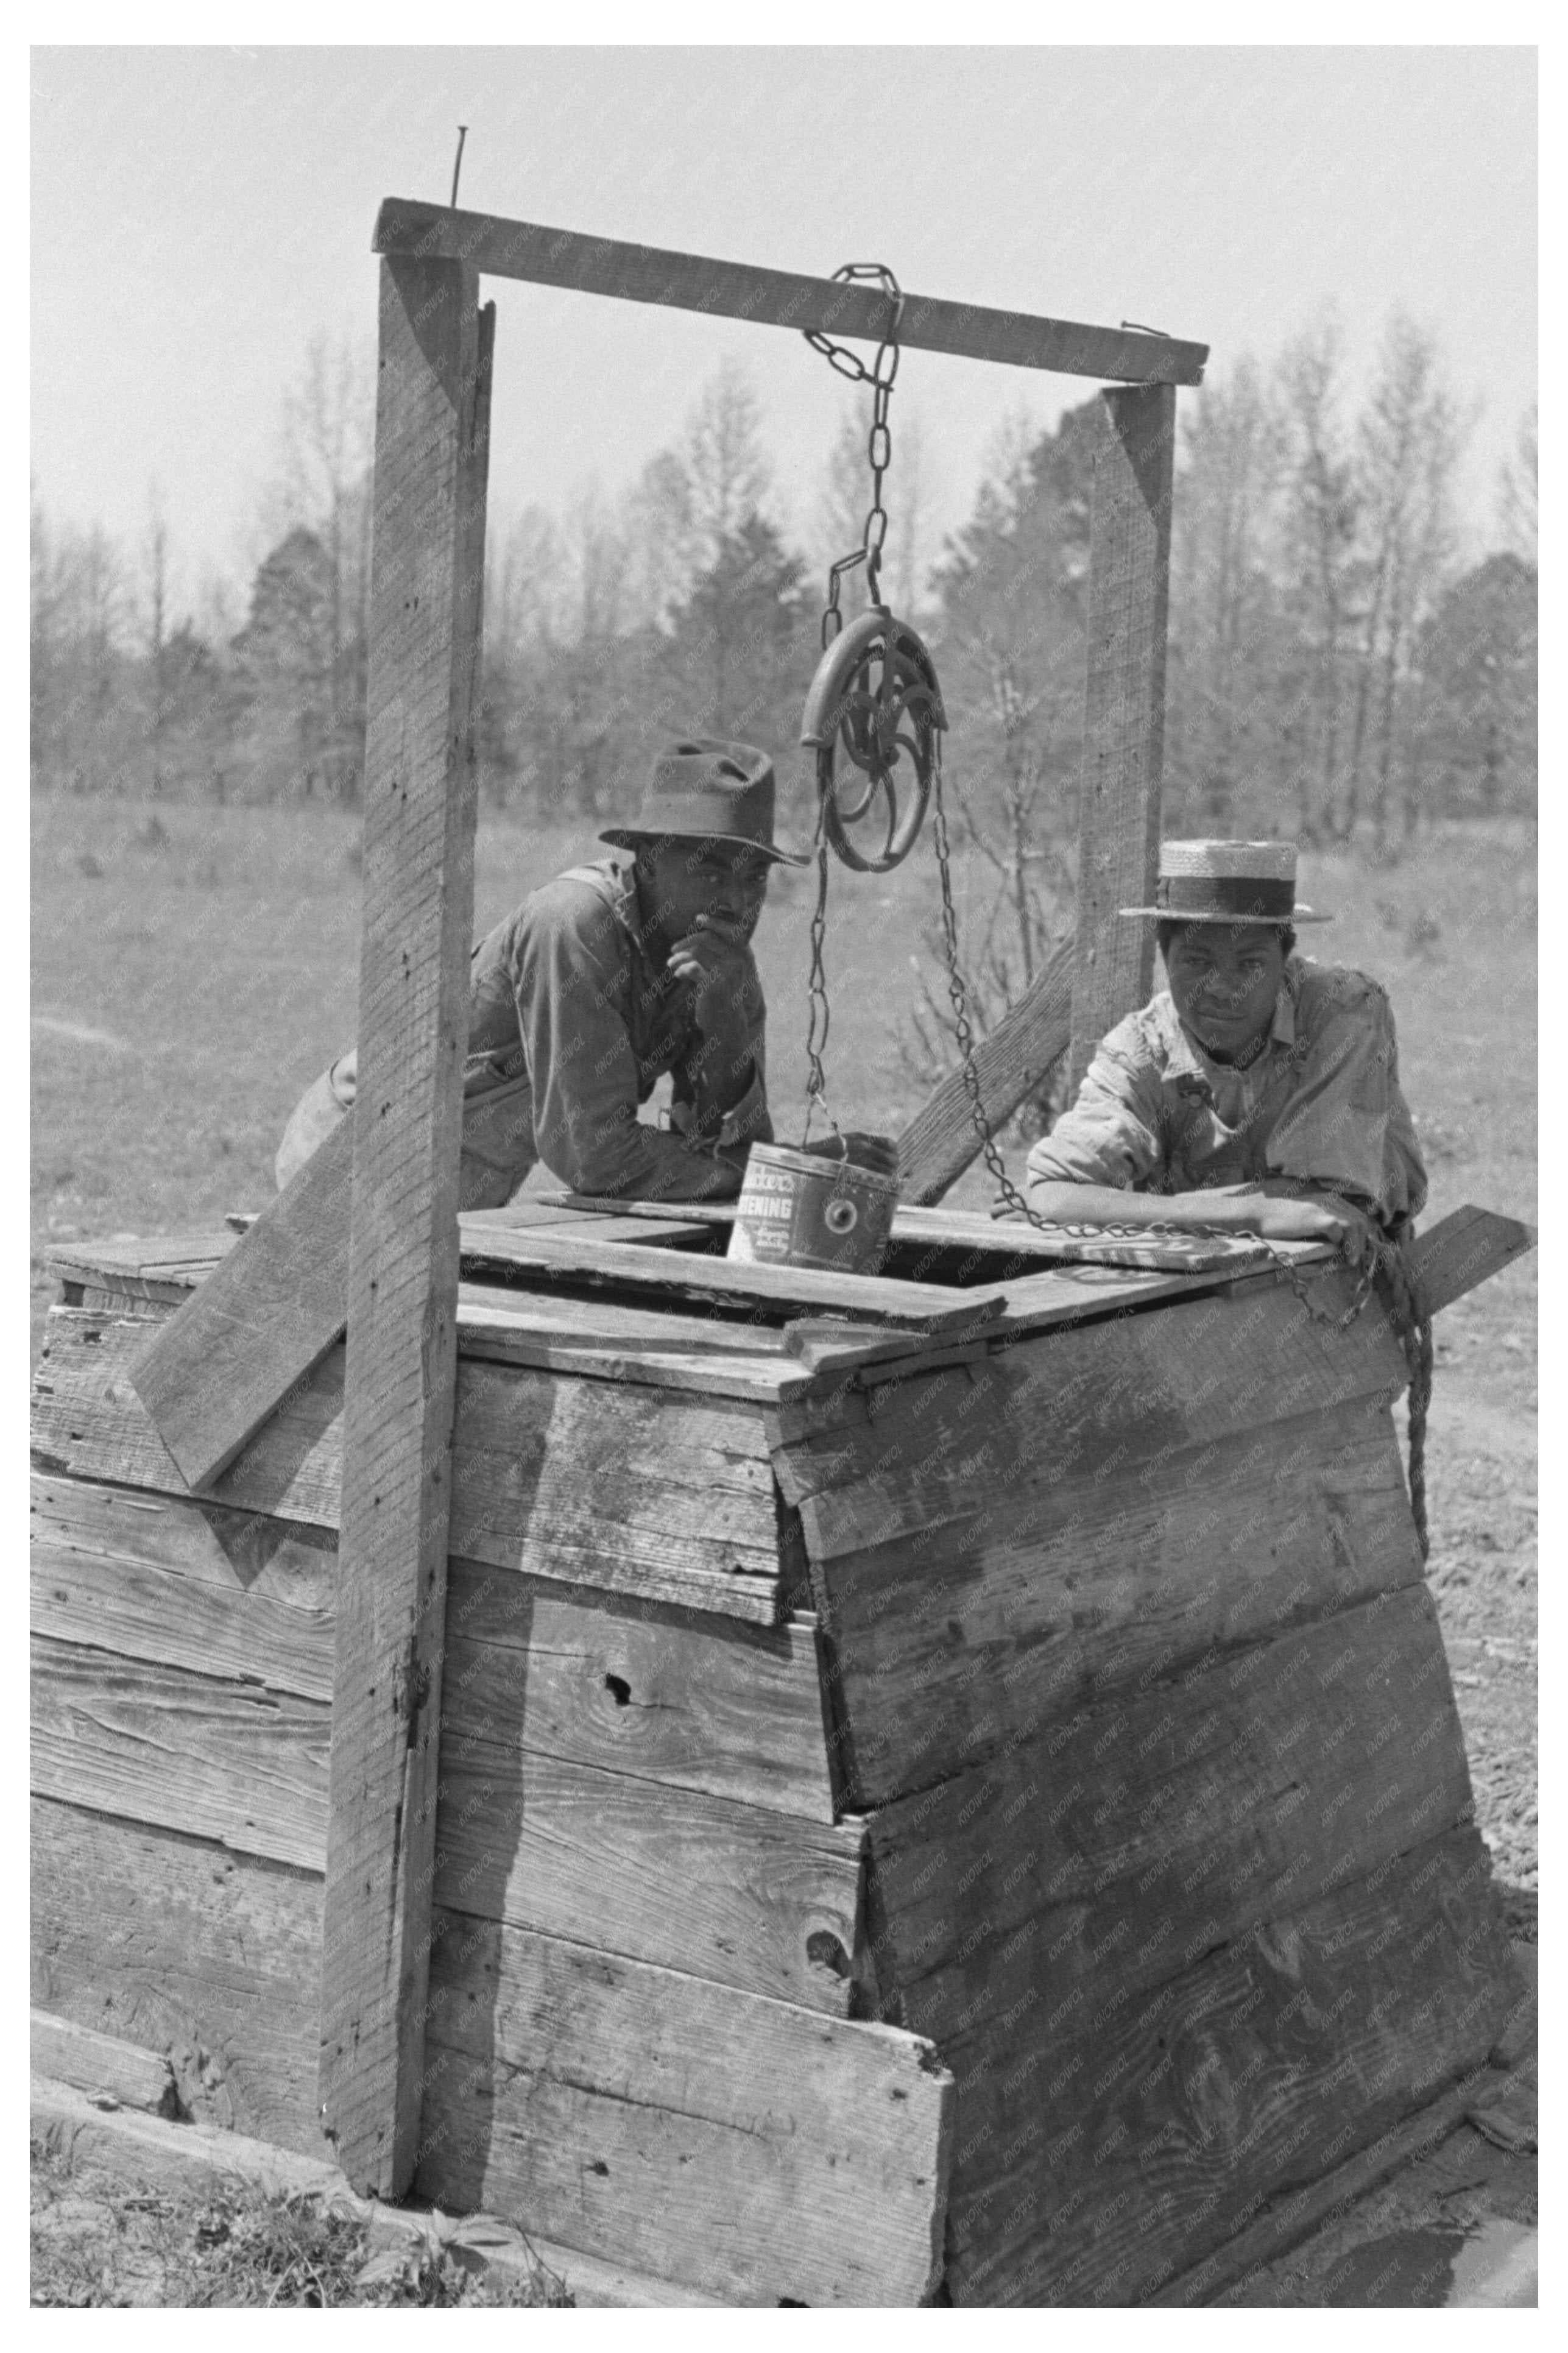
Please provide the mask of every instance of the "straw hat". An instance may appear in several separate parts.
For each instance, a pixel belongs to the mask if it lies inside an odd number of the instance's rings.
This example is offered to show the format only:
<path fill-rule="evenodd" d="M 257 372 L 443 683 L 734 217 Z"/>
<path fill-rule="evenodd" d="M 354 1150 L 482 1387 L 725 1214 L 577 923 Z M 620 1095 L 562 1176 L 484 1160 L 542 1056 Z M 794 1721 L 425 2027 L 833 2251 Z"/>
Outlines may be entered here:
<path fill-rule="evenodd" d="M 776 846 L 773 839 L 774 772 L 770 757 L 756 746 L 717 739 L 689 738 L 671 744 L 656 755 L 636 820 L 603 828 L 598 839 L 617 846 L 635 849 L 641 840 L 674 838 L 733 843 L 753 847 L 773 861 L 800 866 L 809 863 L 809 855 L 793 853 Z"/>
<path fill-rule="evenodd" d="M 1203 839 L 1163 842 L 1154 905 L 1120 909 L 1121 915 L 1186 923 L 1291 926 L 1333 920 L 1296 902 L 1297 849 L 1291 842 Z"/>

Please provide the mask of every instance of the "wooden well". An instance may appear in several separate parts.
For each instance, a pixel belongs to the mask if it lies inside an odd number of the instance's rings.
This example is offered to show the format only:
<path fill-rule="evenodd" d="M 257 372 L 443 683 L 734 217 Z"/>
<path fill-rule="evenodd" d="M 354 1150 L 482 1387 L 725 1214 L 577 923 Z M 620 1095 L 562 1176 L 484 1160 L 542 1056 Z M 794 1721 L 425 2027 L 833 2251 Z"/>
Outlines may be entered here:
<path fill-rule="evenodd" d="M 464 1222 L 429 1967 L 415 2192 L 725 2304 L 1133 2303 L 1182 2287 L 1252 2219 L 1423 2109 L 1487 2056 L 1516 1991 L 1390 1415 L 1405 1359 L 1375 1303 L 1342 1333 L 1257 1255 L 1190 1277 L 1054 1264 L 983 1219 L 907 1211 L 886 1280 L 728 1267 L 721 1218 L 638 1219 L 532 1203 Z M 326 2155 L 318 2084 L 344 1356 L 337 1345 L 206 1495 L 193 1496 L 128 1378 L 149 1338 L 233 1238 L 72 1250 L 35 1386 L 33 2000 L 52 2015 L 169 2057 L 184 2112 L 297 2150 Z M 1302 1250 L 1299 1278 L 1319 1311 L 1343 1308 L 1350 1277 Z M 1447 1296 L 1468 1282 L 1450 1233 Z"/>

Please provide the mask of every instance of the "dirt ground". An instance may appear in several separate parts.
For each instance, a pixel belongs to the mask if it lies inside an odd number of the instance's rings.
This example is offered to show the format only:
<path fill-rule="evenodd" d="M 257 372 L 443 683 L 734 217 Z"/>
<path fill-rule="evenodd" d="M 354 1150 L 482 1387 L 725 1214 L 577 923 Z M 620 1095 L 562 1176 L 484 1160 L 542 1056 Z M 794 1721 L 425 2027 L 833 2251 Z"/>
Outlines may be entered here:
<path fill-rule="evenodd" d="M 53 1240 L 198 1229 L 271 1197 L 271 1156 L 292 1102 L 353 1033 L 357 945 L 357 819 L 332 812 L 174 808 L 58 799 L 33 805 L 32 1354 L 53 1289 L 41 1262 Z M 1536 886 L 1532 835 L 1455 828 L 1396 865 L 1374 869 L 1340 858 L 1302 860 L 1302 895 L 1339 919 L 1310 941 L 1314 955 L 1369 970 L 1390 989 L 1399 1024 L 1401 1071 L 1432 1178 L 1426 1223 L 1468 1201 L 1535 1222 Z M 1479 1827 L 1491 1851 L 1514 1936 L 1533 1944 L 1538 1885 L 1536 1460 L 1536 1262 L 1532 1252 L 1439 1318 L 1427 1457 L 1432 1580 L 1466 1732 Z M 901 1060 L 900 1008 L 934 901 L 929 861 L 920 850 L 890 878 L 834 876 L 827 966 L 836 1013 L 826 1061 L 832 1102 L 843 1124 L 898 1130 L 924 1093 Z M 757 944 L 770 1009 L 769 1077 L 778 1134 L 796 1135 L 804 1093 L 804 975 L 812 881 L 781 870 Z M 590 825 L 534 829 L 495 819 L 481 824 L 477 869 L 477 932 L 560 867 L 599 854 Z M 973 1170 L 950 1198 L 953 1207 L 988 1207 L 989 1181 Z"/>

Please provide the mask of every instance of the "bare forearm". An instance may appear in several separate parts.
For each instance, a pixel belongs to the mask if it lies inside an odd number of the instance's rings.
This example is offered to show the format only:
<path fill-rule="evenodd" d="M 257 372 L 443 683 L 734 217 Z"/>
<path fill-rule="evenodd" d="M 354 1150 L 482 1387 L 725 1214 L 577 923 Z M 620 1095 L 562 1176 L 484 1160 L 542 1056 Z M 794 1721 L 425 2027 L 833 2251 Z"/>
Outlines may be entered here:
<path fill-rule="evenodd" d="M 1037 1214 L 1054 1223 L 1116 1224 L 1142 1229 L 1158 1226 L 1241 1230 L 1255 1223 L 1262 1198 L 1258 1193 L 1197 1191 L 1171 1195 L 1148 1195 L 1115 1187 L 1057 1180 L 1039 1183 L 1030 1189 L 1030 1205 Z"/>

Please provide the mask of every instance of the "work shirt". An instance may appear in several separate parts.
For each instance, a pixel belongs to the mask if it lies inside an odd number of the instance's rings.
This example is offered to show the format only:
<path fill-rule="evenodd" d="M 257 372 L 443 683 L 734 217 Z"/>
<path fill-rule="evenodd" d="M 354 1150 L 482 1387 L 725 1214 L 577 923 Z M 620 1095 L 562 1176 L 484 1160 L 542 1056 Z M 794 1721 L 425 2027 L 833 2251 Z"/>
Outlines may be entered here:
<path fill-rule="evenodd" d="M 633 869 L 607 859 L 564 872 L 535 892 L 472 951 L 460 1187 L 462 1208 L 495 1207 L 508 1200 L 539 1158 L 575 1191 L 678 1201 L 733 1197 L 740 1190 L 746 1145 L 773 1139 L 765 1096 L 763 997 L 753 956 L 743 952 L 732 1040 L 720 1055 L 695 1025 L 691 989 L 645 940 Z M 277 1160 L 281 1187 L 353 1103 L 357 1074 L 353 1049 L 319 1080 L 296 1110 Z M 638 1122 L 637 1112 L 665 1071 L 673 1077 L 668 1129 Z"/>
<path fill-rule="evenodd" d="M 1160 1194 L 1268 1184 L 1273 1191 L 1333 1192 L 1373 1217 L 1385 1232 L 1394 1233 L 1422 1208 L 1428 1189 L 1412 1121 L 1398 1083 L 1394 1018 L 1385 991 L 1365 975 L 1289 956 L 1264 1049 L 1245 1071 L 1215 1061 L 1183 1026 L 1168 991 L 1121 1022 L 1100 1043 L 1073 1105 L 1027 1155 L 1028 1183 L 1070 1181 Z"/>

